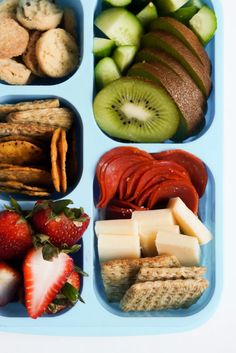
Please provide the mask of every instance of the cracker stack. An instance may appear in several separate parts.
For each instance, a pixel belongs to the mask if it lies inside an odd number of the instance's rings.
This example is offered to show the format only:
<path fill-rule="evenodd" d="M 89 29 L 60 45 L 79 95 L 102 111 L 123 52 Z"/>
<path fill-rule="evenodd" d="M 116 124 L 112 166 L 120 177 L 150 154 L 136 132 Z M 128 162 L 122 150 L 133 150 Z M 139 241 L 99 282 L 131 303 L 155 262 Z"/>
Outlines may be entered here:
<path fill-rule="evenodd" d="M 180 267 L 178 260 L 173 256 L 163 255 L 151 258 L 144 258 L 132 260 L 117 260 L 101 263 L 101 270 L 104 286 L 107 297 L 110 302 L 120 302 L 120 306 L 123 311 L 147 311 L 186 308 L 190 306 L 196 302 L 208 287 L 208 281 L 201 277 L 206 273 L 206 268 L 202 267 Z"/>

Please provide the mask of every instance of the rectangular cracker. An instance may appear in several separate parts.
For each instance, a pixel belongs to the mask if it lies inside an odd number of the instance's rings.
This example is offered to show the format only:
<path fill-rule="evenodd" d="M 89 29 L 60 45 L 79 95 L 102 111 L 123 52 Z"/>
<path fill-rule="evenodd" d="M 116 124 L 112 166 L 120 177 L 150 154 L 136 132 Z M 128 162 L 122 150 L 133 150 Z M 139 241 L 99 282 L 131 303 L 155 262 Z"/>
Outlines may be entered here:
<path fill-rule="evenodd" d="M 22 124 L 31 123 L 36 123 L 48 125 L 62 128 L 68 131 L 72 125 L 74 117 L 73 113 L 70 109 L 66 108 L 50 108 L 48 109 L 26 110 L 27 111 L 13 112 L 8 114 L 6 120 L 10 123 L 24 123 Z"/>
<path fill-rule="evenodd" d="M 176 267 L 180 266 L 180 265 L 176 257 L 167 255 L 163 255 L 150 258 L 146 257 L 147 258 L 133 259 L 115 260 L 101 263 L 101 273 L 104 285 L 106 295 L 109 301 L 112 302 L 120 301 L 127 289 L 135 282 L 137 274 L 142 266 L 153 267 Z"/>
<path fill-rule="evenodd" d="M 130 287 L 125 294 L 120 303 L 121 310 L 128 312 L 129 311 L 155 311 L 172 309 L 187 308 L 196 302 L 204 292 L 208 286 L 208 280 L 201 278 L 189 279 L 181 280 L 183 279 L 150 282 L 150 281 L 135 284 Z"/>
<path fill-rule="evenodd" d="M 46 140 L 46 141 L 50 140 L 55 130 L 55 127 L 47 125 L 45 125 L 34 123 L 20 124 L 22 123 L 0 123 L 0 136 L 16 135 L 29 136 L 37 138 L 41 140 Z"/>
<path fill-rule="evenodd" d="M 43 100 L 38 100 L 23 102 L 12 104 L 4 104 L 0 105 L 0 117 L 4 117 L 8 114 L 14 112 L 31 110 L 44 109 L 57 108 L 61 105 L 58 99 L 45 99 Z"/>
<path fill-rule="evenodd" d="M 206 273 L 206 267 L 184 267 L 162 268 L 157 268 L 141 267 L 137 275 L 136 279 L 136 283 L 150 281 L 164 280 L 189 279 L 194 278 L 198 278 L 202 276 Z"/>

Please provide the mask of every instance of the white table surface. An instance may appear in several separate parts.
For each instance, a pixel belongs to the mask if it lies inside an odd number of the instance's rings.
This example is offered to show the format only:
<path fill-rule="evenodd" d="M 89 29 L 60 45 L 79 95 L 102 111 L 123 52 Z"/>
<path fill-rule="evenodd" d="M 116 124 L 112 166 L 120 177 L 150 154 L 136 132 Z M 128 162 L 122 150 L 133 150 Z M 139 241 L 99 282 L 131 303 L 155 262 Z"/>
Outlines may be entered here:
<path fill-rule="evenodd" d="M 0 333 L 0 353 L 51 353 L 61 353 L 67 351 L 78 353 L 82 352 L 85 353 L 120 353 L 124 352 L 147 353 L 148 351 L 170 353 L 168 352 L 195 353 L 203 352 L 226 353 L 236 353 L 236 347 L 236 270 L 236 231 L 235 227 L 236 209 L 234 202 L 236 198 L 236 135 L 234 128 L 236 129 L 236 12 L 236 1 L 232 0 L 221 0 L 224 9 L 225 27 L 225 38 L 224 42 L 225 46 L 224 50 L 225 54 L 225 84 L 224 88 L 225 96 L 225 112 L 224 116 L 225 126 L 225 164 L 224 168 L 225 172 L 225 202 L 224 206 L 225 210 L 225 216 L 224 243 L 225 275 L 224 290 L 220 305 L 214 316 L 204 325 L 193 331 L 181 334 L 138 337 L 90 338 L 82 338 L 30 336 L 24 335 Z"/>

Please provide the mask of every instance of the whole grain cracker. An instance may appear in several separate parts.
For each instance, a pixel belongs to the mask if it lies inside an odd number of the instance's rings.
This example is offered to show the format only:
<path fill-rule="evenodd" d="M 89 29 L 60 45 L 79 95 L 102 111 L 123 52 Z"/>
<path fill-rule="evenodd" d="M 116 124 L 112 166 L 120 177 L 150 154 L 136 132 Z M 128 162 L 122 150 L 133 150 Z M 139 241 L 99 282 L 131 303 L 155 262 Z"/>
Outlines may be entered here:
<path fill-rule="evenodd" d="M 189 267 L 157 268 L 141 267 L 137 275 L 136 279 L 136 283 L 141 282 L 172 279 L 183 279 L 196 278 L 200 277 L 204 275 L 206 271 L 206 267 Z"/>
<path fill-rule="evenodd" d="M 135 284 L 130 287 L 125 294 L 120 303 L 121 310 L 128 312 L 131 311 L 155 311 L 172 309 L 187 308 L 196 302 L 207 288 L 208 286 L 208 280 L 201 278 L 195 279 L 185 279 L 157 281 L 151 282 L 149 281 Z"/>
<path fill-rule="evenodd" d="M 44 125 L 36 123 L 29 123 L 25 124 L 17 123 L 0 123 L 0 136 L 7 136 L 20 135 L 33 137 L 38 138 L 38 139 L 47 141 L 50 140 L 55 130 L 55 127 L 47 125 Z"/>
<path fill-rule="evenodd" d="M 7 122 L 18 123 L 26 123 L 31 122 L 59 127 L 68 130 L 71 126 L 73 122 L 74 116 L 73 112 L 67 108 L 50 108 L 46 109 L 29 110 L 23 111 L 10 113 L 6 118 Z"/>
<path fill-rule="evenodd" d="M 13 104 L 1 104 L 0 107 L 0 117 L 4 117 L 8 114 L 14 112 L 30 110 L 42 109 L 57 108 L 61 105 L 60 104 L 59 99 L 55 98 L 57 99 L 51 99 L 37 100 L 22 102 L 17 103 Z"/>
<path fill-rule="evenodd" d="M 179 262 L 175 256 L 165 255 L 161 255 L 161 256 L 141 258 L 139 259 L 115 260 L 105 262 L 101 263 L 101 273 L 103 281 L 105 292 L 109 301 L 113 302 L 120 301 L 127 289 L 134 283 L 135 283 L 137 274 L 142 266 L 151 267 L 176 267 L 180 266 Z"/>

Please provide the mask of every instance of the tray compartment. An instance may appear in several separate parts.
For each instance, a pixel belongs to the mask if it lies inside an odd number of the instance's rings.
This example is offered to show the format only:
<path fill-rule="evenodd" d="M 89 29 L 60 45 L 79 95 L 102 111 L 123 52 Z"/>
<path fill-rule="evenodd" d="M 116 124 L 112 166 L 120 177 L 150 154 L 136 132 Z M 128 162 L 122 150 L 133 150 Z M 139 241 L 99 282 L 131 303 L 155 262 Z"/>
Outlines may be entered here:
<path fill-rule="evenodd" d="M 216 70 L 215 63 L 215 36 L 208 44 L 205 48 L 210 58 L 212 65 L 211 79 L 213 84 L 211 93 L 208 99 L 205 114 L 205 120 L 202 125 L 196 133 L 192 136 L 182 141 L 182 144 L 188 143 L 194 141 L 198 139 L 206 133 L 211 126 L 214 119 L 215 113 L 215 68 Z M 102 0 L 98 0 L 97 5 L 95 11 L 94 20 L 98 14 L 103 10 L 104 6 L 102 3 Z M 128 144 L 130 141 L 122 141 L 108 135 L 101 130 L 103 134 L 107 136 L 108 138 L 119 142 Z M 105 36 L 94 25 L 94 36 Z M 203 2 L 209 6 L 214 9 L 212 1 L 207 0 Z M 94 81 L 94 90 L 93 94 L 95 98 L 97 92 L 96 88 L 95 79 Z M 169 140 L 162 143 L 175 144 L 175 141 Z M 94 58 L 94 67 L 97 62 L 96 58 Z"/>
<path fill-rule="evenodd" d="M 79 47 L 80 55 L 80 60 L 79 67 L 70 74 L 64 77 L 60 78 L 53 78 L 47 77 L 43 78 L 37 77 L 30 83 L 30 85 L 35 86 L 46 86 L 50 85 L 51 86 L 60 84 L 68 80 L 74 76 L 76 74 L 80 67 L 81 63 L 83 59 L 84 49 L 83 29 L 84 17 L 83 8 L 80 0 L 57 0 L 56 3 L 63 8 L 70 8 L 73 10 L 76 17 L 77 25 L 77 36 L 76 40 Z M 3 81 L 0 81 L 0 85 L 9 85 L 9 84 Z M 1 3 L 2 0 L 0 0 Z"/>
<path fill-rule="evenodd" d="M 207 166 L 208 176 L 208 184 L 204 196 L 200 199 L 199 214 L 200 218 L 205 225 L 206 225 L 213 235 L 213 240 L 206 245 L 201 247 L 201 266 L 207 266 L 207 272 L 205 278 L 207 278 L 209 282 L 209 287 L 198 301 L 188 309 L 183 309 L 162 311 L 144 312 L 137 312 L 125 313 L 120 310 L 118 303 L 109 303 L 106 297 L 103 286 L 97 248 L 97 237 L 94 233 L 94 262 L 95 274 L 94 289 L 98 300 L 101 305 L 112 314 L 124 317 L 183 317 L 190 316 L 201 311 L 209 302 L 214 294 L 216 277 L 215 270 L 216 257 L 215 256 L 215 182 L 214 177 L 210 169 Z M 97 201 L 99 192 L 96 177 L 94 179 L 94 205 Z M 104 219 L 102 212 L 94 207 L 94 220 Z"/>
<path fill-rule="evenodd" d="M 27 96 L 16 95 L 12 96 L 5 96 L 0 99 L 0 104 L 12 104 L 20 102 L 27 101 L 43 99 L 59 98 L 61 107 L 66 107 L 72 110 L 74 114 L 74 124 L 72 129 L 75 129 L 76 135 L 76 152 L 78 159 L 78 174 L 75 176 L 73 176 L 73 184 L 69 186 L 67 191 L 65 194 L 56 192 L 54 192 L 47 198 L 55 200 L 67 196 L 75 189 L 79 182 L 83 171 L 83 130 L 82 121 L 79 113 L 75 107 L 67 100 L 63 98 L 56 96 L 33 96 L 29 95 Z M 26 196 L 18 194 L 13 194 L 14 198 L 19 201 L 32 200 L 36 199 L 37 201 L 38 197 L 34 197 Z M 8 193 L 0 193 L 0 200 L 9 200 L 9 196 Z"/>

